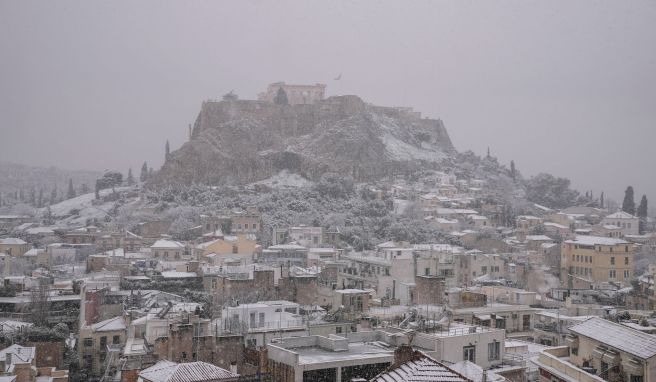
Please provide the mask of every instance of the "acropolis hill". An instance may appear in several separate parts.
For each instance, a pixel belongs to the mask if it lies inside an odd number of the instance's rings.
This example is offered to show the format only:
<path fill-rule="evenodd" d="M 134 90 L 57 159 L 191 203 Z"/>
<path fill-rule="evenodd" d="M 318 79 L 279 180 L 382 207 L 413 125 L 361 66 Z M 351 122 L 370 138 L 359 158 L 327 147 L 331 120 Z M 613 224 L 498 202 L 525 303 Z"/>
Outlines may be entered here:
<path fill-rule="evenodd" d="M 426 168 L 434 167 L 455 152 L 447 132 L 441 120 L 423 118 L 409 108 L 371 106 L 355 95 L 335 96 L 324 99 L 322 91 L 307 98 L 308 103 L 303 103 L 302 94 L 286 96 L 283 101 L 276 103 L 273 99 L 277 93 L 275 86 L 282 87 L 279 83 L 270 86 L 267 92 L 260 94 L 259 100 L 238 100 L 231 96 L 221 101 L 205 101 L 195 122 L 190 140 L 171 155 L 151 184 L 201 183 L 206 184 L 245 184 L 266 179 L 286 169 L 313 181 L 328 171 L 351 176 L 356 180 L 365 181 L 412 170 L 422 166 Z"/>

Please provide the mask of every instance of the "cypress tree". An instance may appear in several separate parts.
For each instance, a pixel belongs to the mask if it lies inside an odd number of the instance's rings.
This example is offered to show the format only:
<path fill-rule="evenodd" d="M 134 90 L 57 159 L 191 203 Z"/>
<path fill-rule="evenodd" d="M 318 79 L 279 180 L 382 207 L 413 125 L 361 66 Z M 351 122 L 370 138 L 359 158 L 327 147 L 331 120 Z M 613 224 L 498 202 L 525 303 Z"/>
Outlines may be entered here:
<path fill-rule="evenodd" d="M 648 214 L 648 201 L 646 195 L 643 195 L 641 199 L 640 203 L 637 209 L 637 216 L 641 218 L 646 218 Z"/>
<path fill-rule="evenodd" d="M 635 215 L 636 210 L 634 196 L 634 191 L 632 186 L 628 186 L 626 190 L 625 191 L 625 195 L 622 206 L 622 211 L 623 211 L 632 215 Z"/>
<path fill-rule="evenodd" d="M 67 198 L 70 199 L 75 197 L 76 195 L 73 185 L 72 178 L 68 180 L 69 181 L 67 193 Z"/>

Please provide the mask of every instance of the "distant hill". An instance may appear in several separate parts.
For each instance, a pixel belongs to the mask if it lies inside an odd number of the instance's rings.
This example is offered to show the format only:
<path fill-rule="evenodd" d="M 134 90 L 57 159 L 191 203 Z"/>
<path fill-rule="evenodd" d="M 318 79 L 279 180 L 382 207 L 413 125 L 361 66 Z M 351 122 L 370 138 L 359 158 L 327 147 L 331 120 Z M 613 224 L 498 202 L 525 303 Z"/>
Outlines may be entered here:
<path fill-rule="evenodd" d="M 426 119 L 406 108 L 379 107 L 365 103 L 358 96 L 340 96 L 324 99 L 313 104 L 293 105 L 279 105 L 264 101 L 234 100 L 215 102 L 204 102 L 194 126 L 191 139 L 178 150 L 174 151 L 158 173 L 149 181 L 149 185 L 202 183 L 207 184 L 245 184 L 266 180 L 283 171 L 300 175 L 309 180 L 316 180 L 326 173 L 331 172 L 350 176 L 357 181 L 372 181 L 386 176 L 406 174 L 419 169 L 439 168 L 440 164 L 454 157 L 456 152 L 441 120 Z"/>
<path fill-rule="evenodd" d="M 4 162 L 0 162 L 0 193 L 6 198 L 23 190 L 24 197 L 28 198 L 32 188 L 37 194 L 42 188 L 45 197 L 50 197 L 53 188 L 56 188 L 57 192 L 59 198 L 63 198 L 67 192 L 69 179 L 72 179 L 75 190 L 79 194 L 83 184 L 86 184 L 90 190 L 94 190 L 94 183 L 97 178 L 102 176 L 102 172 L 96 171 L 74 170 L 67 170 L 54 167 L 40 167 Z"/>

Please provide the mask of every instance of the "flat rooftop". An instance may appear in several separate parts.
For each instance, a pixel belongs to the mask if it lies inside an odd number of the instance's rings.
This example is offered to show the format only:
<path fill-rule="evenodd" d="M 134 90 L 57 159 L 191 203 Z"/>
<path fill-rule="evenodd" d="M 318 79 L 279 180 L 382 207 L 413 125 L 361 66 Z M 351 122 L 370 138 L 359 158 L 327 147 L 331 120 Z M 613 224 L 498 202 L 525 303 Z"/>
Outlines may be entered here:
<path fill-rule="evenodd" d="M 328 363 L 350 361 L 356 361 L 360 363 L 368 363 L 364 360 L 369 360 L 377 363 L 390 362 L 394 360 L 394 348 L 382 342 L 377 341 L 373 342 L 359 342 L 349 343 L 347 351 L 334 351 L 325 349 L 318 347 L 310 347 L 289 349 L 299 354 L 299 365 L 306 365 Z"/>

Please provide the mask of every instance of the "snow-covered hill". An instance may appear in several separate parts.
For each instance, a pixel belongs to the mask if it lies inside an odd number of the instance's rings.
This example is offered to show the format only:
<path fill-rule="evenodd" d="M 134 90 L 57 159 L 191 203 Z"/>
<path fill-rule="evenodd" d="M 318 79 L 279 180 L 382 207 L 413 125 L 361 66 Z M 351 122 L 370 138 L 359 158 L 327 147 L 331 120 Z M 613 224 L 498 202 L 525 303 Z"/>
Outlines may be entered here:
<path fill-rule="evenodd" d="M 351 176 L 357 181 L 372 181 L 389 175 L 404 174 L 422 168 L 437 168 L 441 162 L 456 154 L 442 121 L 423 118 L 405 109 L 381 107 L 367 104 L 355 96 L 330 97 L 313 105 L 279 105 L 258 101 L 238 101 L 204 102 L 196 122 L 191 139 L 172 155 L 149 185 L 202 183 L 207 184 L 246 184 L 264 181 L 284 171 L 315 181 L 328 172 Z"/>

